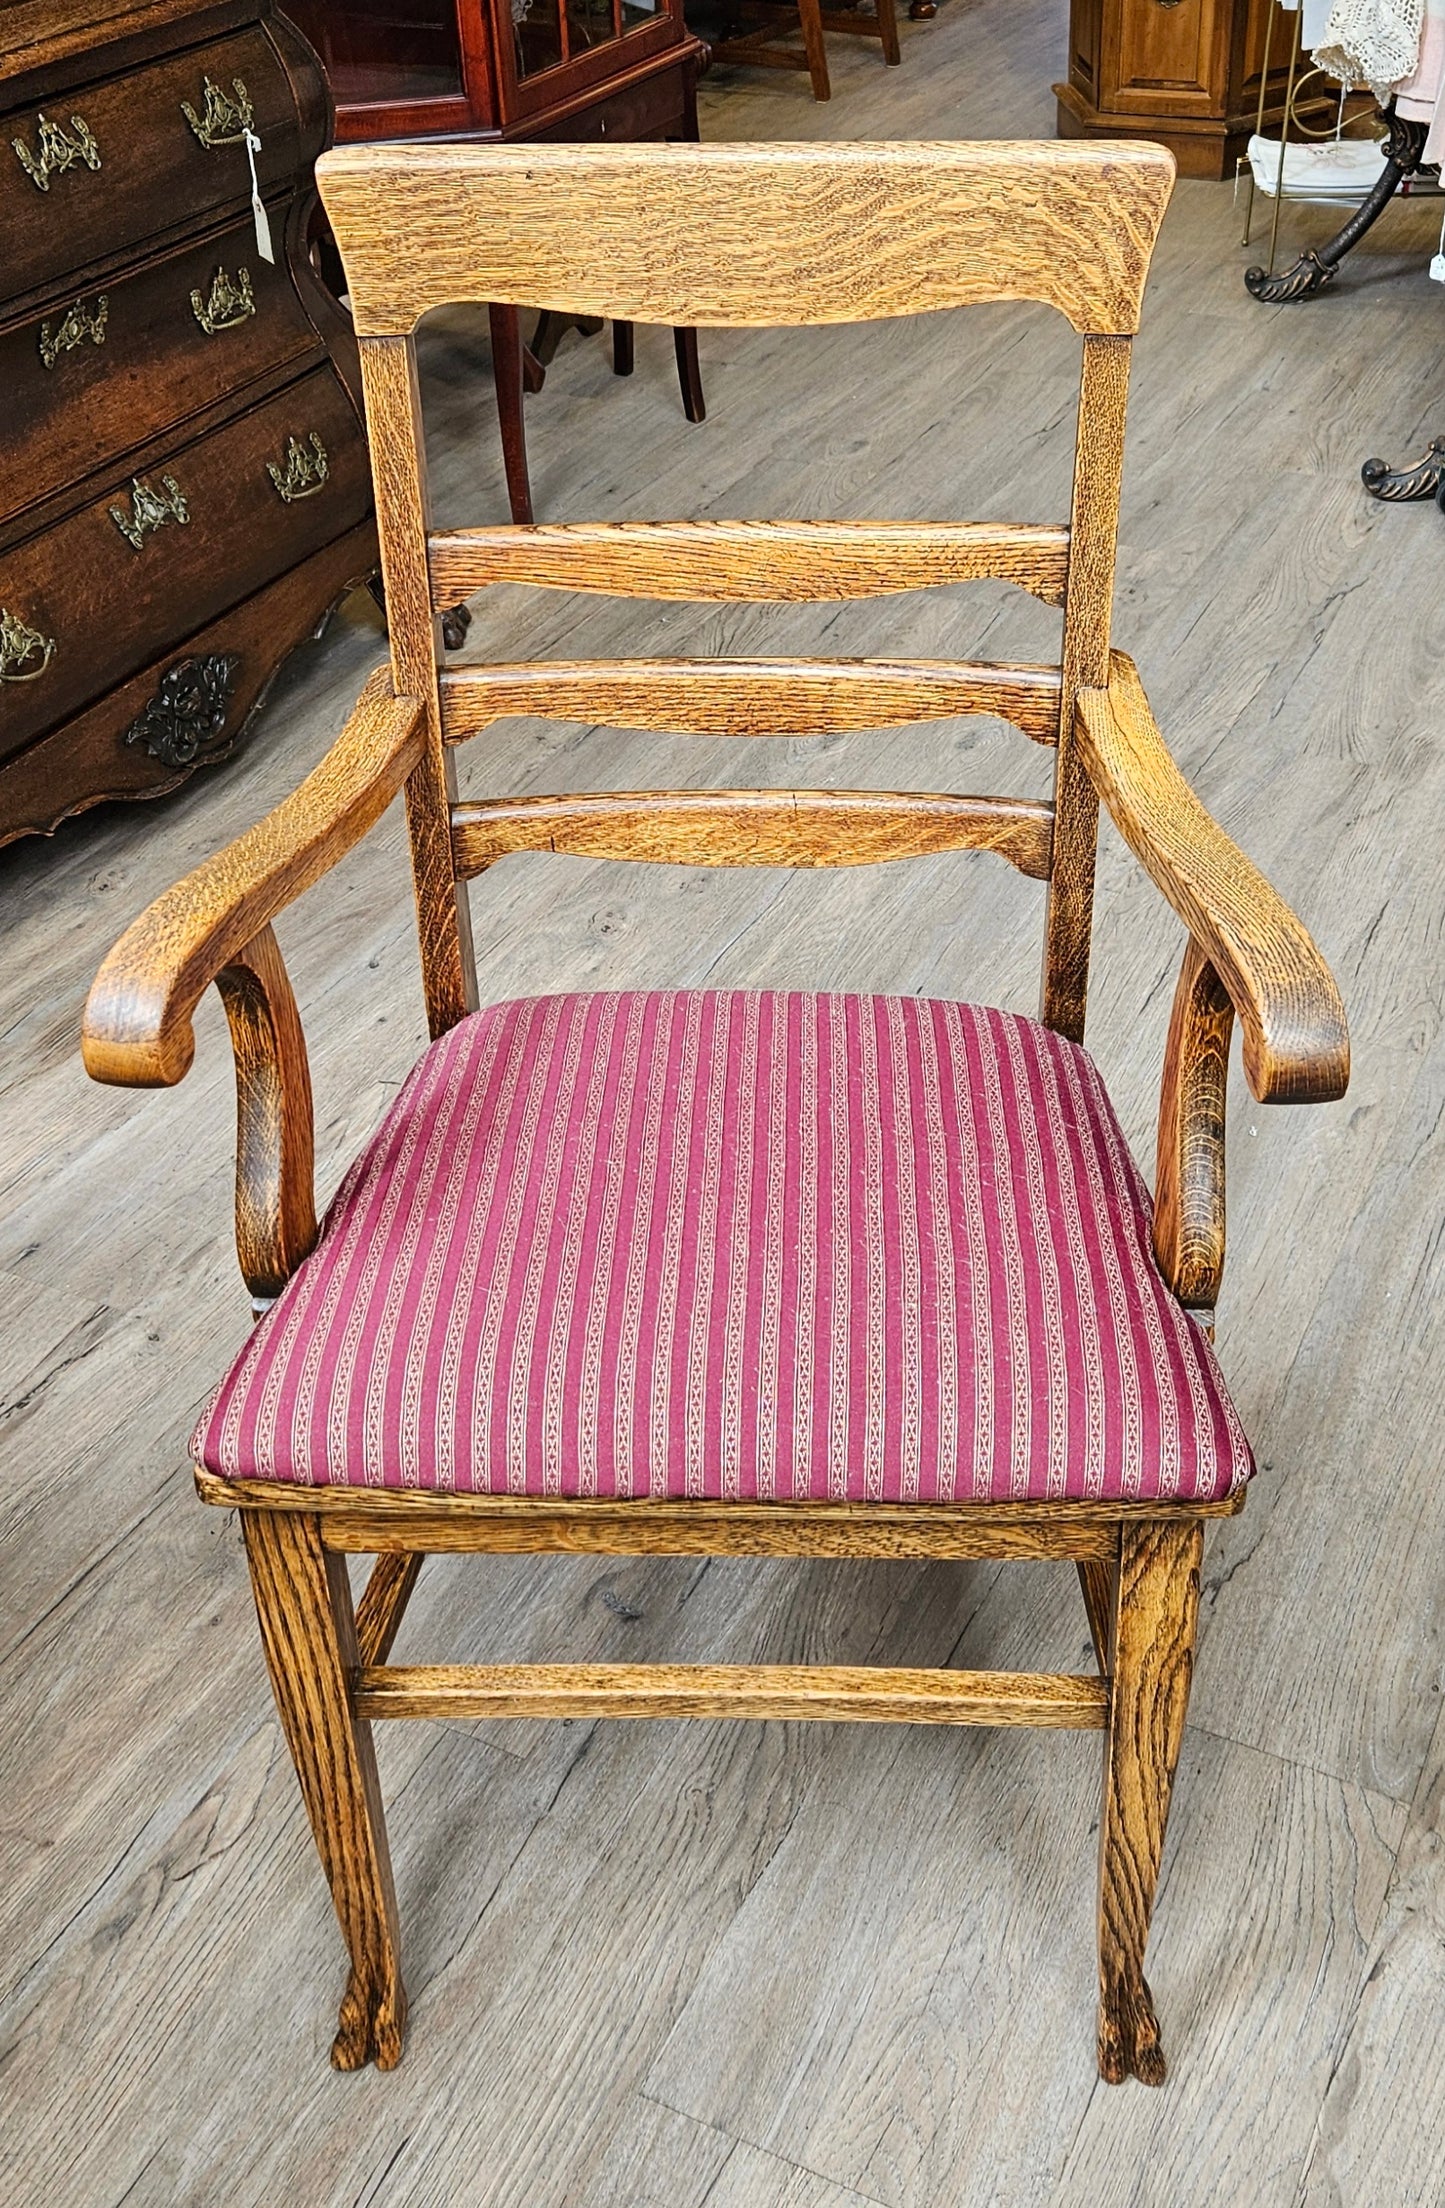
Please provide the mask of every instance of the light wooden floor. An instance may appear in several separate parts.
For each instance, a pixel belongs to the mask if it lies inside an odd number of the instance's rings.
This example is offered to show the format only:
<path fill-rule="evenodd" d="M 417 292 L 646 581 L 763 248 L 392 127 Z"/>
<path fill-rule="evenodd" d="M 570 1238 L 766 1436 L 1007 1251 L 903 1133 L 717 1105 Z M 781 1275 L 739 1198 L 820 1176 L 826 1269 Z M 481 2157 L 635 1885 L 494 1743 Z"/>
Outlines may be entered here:
<path fill-rule="evenodd" d="M 244 758 L 164 805 L 92 817 L 1 857 L 0 1427 L 5 1445 L 0 1613 L 0 2198 L 11 2208 L 702 2208 L 1437 2204 L 1445 2194 L 1445 1734 L 1439 1719 L 1445 1548 L 1439 1369 L 1428 1357 L 1441 1273 L 1442 524 L 1430 508 L 1380 509 L 1357 486 L 1366 453 L 1407 454 L 1445 424 L 1431 208 L 1396 210 L 1330 298 L 1269 312 L 1246 300 L 1228 188 L 1187 185 L 1168 217 L 1139 352 L 1117 618 L 1186 771 L 1316 929 L 1351 1006 L 1357 1074 L 1343 1106 L 1307 1114 L 1232 1106 L 1232 1265 L 1219 1342 L 1264 1465 L 1246 1515 L 1210 1540 L 1202 1649 L 1150 1962 L 1174 2073 L 1163 2093 L 1102 2087 L 1093 2072 L 1093 1860 L 1098 1746 L 1088 1738 L 729 1725 L 400 1728 L 382 1735 L 414 2012 L 404 2068 L 339 2079 L 324 2062 L 342 1978 L 339 1943 L 270 1709 L 234 1523 L 196 1504 L 184 1464 L 189 1420 L 247 1323 L 229 1242 L 230 1064 L 213 1006 L 185 1090 L 151 1097 L 89 1087 L 75 1049 L 81 996 L 104 947 L 151 895 L 274 802 L 323 749 L 382 642 L 362 605 L 287 670 Z M 682 422 L 665 333 L 642 332 L 633 383 L 614 384 L 601 343 L 571 340 L 529 416 L 543 514 L 851 512 L 1057 519 L 1064 512 L 1075 341 L 1040 310 L 853 331 L 703 336 L 709 423 Z M 985 859 L 834 876 L 679 875 L 520 859 L 474 899 L 484 992 L 666 980 L 894 987 L 1034 1002 L 1038 892 Z M 400 1646 L 404 1654 L 1084 1663 L 1086 1639 L 1071 1569 L 520 1561 L 429 1565 Z M 1065 53 L 1063 1 L 947 0 L 935 24 L 905 27 L 902 69 L 842 44 L 826 110 L 794 78 L 718 78 L 703 106 L 713 136 L 1048 134 Z M 312 1035 L 326 1189 L 424 1041 L 407 882 L 393 818 L 280 928 Z M 468 759 L 478 789 L 805 777 L 1031 791 L 1045 764 L 1028 744 L 979 723 L 815 746 L 708 748 L 514 723 Z M 1054 618 L 1000 591 L 791 615 L 504 600 L 479 611 L 476 651 L 794 647 L 1040 650 Z M 1177 930 L 1114 840 L 1103 856 L 1092 1042 L 1146 1158 Z M 478 318 L 457 314 L 429 347 L 442 516 L 499 514 L 499 466 Z M 1330 218 L 1292 213 L 1301 243 Z"/>

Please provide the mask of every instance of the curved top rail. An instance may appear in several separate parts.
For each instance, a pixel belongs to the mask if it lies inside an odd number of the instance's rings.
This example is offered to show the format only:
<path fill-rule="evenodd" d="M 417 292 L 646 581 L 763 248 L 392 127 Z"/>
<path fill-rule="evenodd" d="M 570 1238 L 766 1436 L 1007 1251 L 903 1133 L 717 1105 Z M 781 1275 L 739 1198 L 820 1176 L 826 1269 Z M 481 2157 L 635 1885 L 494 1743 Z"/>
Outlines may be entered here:
<path fill-rule="evenodd" d="M 1137 329 L 1141 294 L 1176 168 L 1167 150 L 1147 143 L 990 141 L 606 146 L 546 144 L 357 144 L 334 148 L 317 162 L 317 180 L 345 265 L 356 328 L 362 337 L 405 336 L 430 308 L 463 301 L 523 304 L 674 326 L 796 325 L 880 319 L 990 300 L 1028 299 L 1054 306 L 1084 335 L 1126 335 Z"/>

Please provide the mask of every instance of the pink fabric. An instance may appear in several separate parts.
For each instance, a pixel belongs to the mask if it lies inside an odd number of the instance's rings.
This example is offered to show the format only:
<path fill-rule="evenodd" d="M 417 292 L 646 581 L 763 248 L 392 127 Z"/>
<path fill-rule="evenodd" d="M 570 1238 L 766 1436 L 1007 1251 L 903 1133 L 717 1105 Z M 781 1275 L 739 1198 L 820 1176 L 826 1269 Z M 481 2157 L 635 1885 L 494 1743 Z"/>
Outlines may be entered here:
<path fill-rule="evenodd" d="M 1076 1497 L 1219 1498 L 1250 1476 L 1253 1461 L 1205 1335 L 1168 1294 L 1149 1254 L 1149 1201 L 1090 1056 L 1027 1018 L 966 1005 L 904 998 L 711 992 L 580 995 L 508 1002 L 470 1017 L 426 1052 L 337 1195 L 317 1247 L 252 1334 L 192 1438 L 195 1458 L 212 1472 L 251 1479 L 541 1495 L 935 1501 Z"/>

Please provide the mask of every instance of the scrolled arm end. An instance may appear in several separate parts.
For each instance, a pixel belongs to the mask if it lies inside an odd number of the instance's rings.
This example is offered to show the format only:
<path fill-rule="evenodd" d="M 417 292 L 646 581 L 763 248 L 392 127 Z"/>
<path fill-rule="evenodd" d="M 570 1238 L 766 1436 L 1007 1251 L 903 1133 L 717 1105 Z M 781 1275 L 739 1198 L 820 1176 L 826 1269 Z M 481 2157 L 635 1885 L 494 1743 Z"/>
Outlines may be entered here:
<path fill-rule="evenodd" d="M 1137 670 L 1124 653 L 1113 653 L 1108 690 L 1083 690 L 1078 700 L 1078 740 L 1086 770 L 1125 841 L 1180 917 L 1223 984 L 1240 1024 L 1245 1072 L 1252 1092 L 1260 1103 L 1327 1102 L 1343 1096 L 1349 1080 L 1349 1041 L 1344 1005 L 1328 967 L 1306 929 L 1258 870 L 1210 816 L 1179 772 L 1153 719 Z"/>
<path fill-rule="evenodd" d="M 89 994 L 81 1031 L 82 1059 L 92 1079 L 132 1087 L 172 1086 L 184 1077 L 194 1057 L 193 1012 L 208 986 L 284 907 L 313 883 L 379 819 L 421 756 L 425 723 L 419 701 L 393 695 L 389 669 L 372 675 L 336 743 L 309 776 L 271 814 L 156 900 L 129 928 L 108 955 Z"/>

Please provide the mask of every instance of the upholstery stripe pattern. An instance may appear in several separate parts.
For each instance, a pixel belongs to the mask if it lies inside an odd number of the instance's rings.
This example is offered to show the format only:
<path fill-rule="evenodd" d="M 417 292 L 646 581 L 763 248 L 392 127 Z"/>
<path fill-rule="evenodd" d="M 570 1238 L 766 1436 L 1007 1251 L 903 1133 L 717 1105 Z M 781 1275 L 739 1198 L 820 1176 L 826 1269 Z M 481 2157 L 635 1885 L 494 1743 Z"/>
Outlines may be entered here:
<path fill-rule="evenodd" d="M 908 998 L 754 992 L 643 992 L 522 999 L 472 1015 L 426 1051 L 336 1196 L 315 1249 L 253 1332 L 192 1437 L 197 1462 L 230 1478 L 540 1496 L 936 1502 L 1024 1499 L 1220 1499 L 1249 1477 L 1253 1460 L 1205 1334 L 1168 1293 L 1149 1252 L 1150 1201 L 1089 1054 L 1025 1017 L 963 1004 Z"/>

